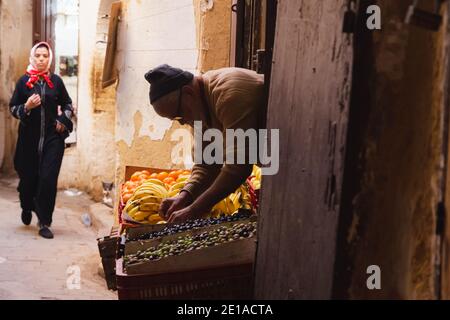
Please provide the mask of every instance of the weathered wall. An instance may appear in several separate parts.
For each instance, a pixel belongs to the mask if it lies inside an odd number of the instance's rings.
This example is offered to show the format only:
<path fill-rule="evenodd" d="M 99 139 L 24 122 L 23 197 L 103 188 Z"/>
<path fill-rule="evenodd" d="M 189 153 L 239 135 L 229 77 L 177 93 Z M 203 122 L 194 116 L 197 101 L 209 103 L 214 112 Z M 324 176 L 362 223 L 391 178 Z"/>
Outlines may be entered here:
<path fill-rule="evenodd" d="M 119 73 L 119 85 L 117 89 L 117 109 L 116 132 L 117 160 L 116 165 L 117 183 L 123 178 L 125 165 L 130 165 L 151 167 L 172 168 L 170 135 L 173 122 L 159 117 L 150 106 L 148 96 L 149 86 L 144 78 L 144 74 L 153 67 L 165 63 L 185 69 L 195 73 L 197 64 L 196 29 L 192 0 L 148 2 L 131 0 L 123 2 L 122 15 L 122 20 L 119 26 L 119 34 L 117 62 Z"/>
<path fill-rule="evenodd" d="M 0 165 L 1 171 L 9 173 L 13 171 L 13 159 L 17 134 L 17 128 L 18 122 L 10 116 L 8 108 L 8 103 L 14 89 L 15 84 L 18 79 L 25 71 L 28 64 L 29 51 L 32 44 L 32 0 L 4 0 L 0 2 L 0 95 Z"/>
<path fill-rule="evenodd" d="M 232 0 L 194 0 L 194 6 L 197 25 L 197 46 L 199 49 L 199 57 L 198 70 L 201 72 L 224 67 L 230 64 L 231 17 L 232 11 L 231 12 Z"/>
<path fill-rule="evenodd" d="M 110 12 L 109 0 L 96 0 L 94 1 L 80 1 L 80 26 L 79 37 L 80 51 L 79 74 L 77 143 L 75 147 L 66 150 L 64 161 L 59 183 L 59 188 L 74 187 L 87 191 L 94 199 L 99 200 L 102 195 L 102 181 L 109 182 L 114 182 L 115 154 L 114 132 L 115 126 L 115 87 L 111 86 L 105 90 L 101 89 L 100 84 L 106 47 L 104 43 L 97 42 L 104 39 L 105 28 L 107 31 L 108 19 L 101 20 L 97 17 Z"/>
<path fill-rule="evenodd" d="M 174 168 L 171 159 L 172 148 L 177 143 L 171 141 L 171 135 L 178 125 L 158 116 L 150 106 L 148 97 L 149 85 L 144 78 L 144 74 L 153 67 L 165 63 L 185 69 L 194 73 L 198 73 L 198 65 L 202 66 L 201 71 L 228 66 L 230 29 L 229 8 L 224 1 L 214 1 L 213 7 L 201 13 L 199 0 L 161 1 L 143 1 L 131 0 L 123 2 L 122 21 L 119 26 L 118 50 L 116 63 L 119 71 L 119 82 L 117 94 L 116 143 L 117 148 L 116 169 L 116 186 L 123 181 L 125 165 L 165 168 Z M 199 46 L 203 48 L 199 55 Z"/>
<path fill-rule="evenodd" d="M 435 230 L 436 224 L 435 217 L 439 194 L 440 158 L 441 154 L 442 84 L 444 67 L 443 50 L 445 25 L 438 34 L 402 23 L 410 1 L 405 0 L 399 1 L 379 0 L 383 17 L 383 31 L 372 33 L 372 40 L 367 46 L 366 56 L 372 56 L 373 61 L 367 60 L 366 72 L 362 79 L 371 87 L 353 108 L 365 108 L 368 121 L 362 133 L 364 147 L 360 151 L 360 165 L 364 165 L 359 191 L 352 197 L 353 209 L 350 226 L 346 233 L 351 264 L 350 286 L 347 293 L 350 298 L 362 298 L 431 299 L 436 297 L 434 290 Z M 367 275 L 366 270 L 369 265 L 377 265 L 381 267 L 382 290 L 368 290 L 366 286 Z"/>

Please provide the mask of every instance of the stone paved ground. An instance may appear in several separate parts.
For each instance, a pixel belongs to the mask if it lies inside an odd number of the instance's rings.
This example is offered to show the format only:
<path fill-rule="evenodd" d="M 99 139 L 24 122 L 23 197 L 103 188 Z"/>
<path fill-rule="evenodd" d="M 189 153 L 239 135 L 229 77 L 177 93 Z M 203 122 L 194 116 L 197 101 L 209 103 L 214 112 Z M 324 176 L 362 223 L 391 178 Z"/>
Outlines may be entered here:
<path fill-rule="evenodd" d="M 20 207 L 16 190 L 17 180 L 12 178 L 0 178 L 0 299 L 30 299 L 34 300 L 61 299 L 68 300 L 79 299 L 96 300 L 117 299 L 116 292 L 108 291 L 105 281 L 98 274 L 98 268 L 100 261 L 96 240 L 97 232 L 92 228 L 87 228 L 82 224 L 80 216 L 84 213 L 89 211 L 89 206 L 94 203 L 85 195 L 77 197 L 70 197 L 59 191 L 57 202 L 57 207 L 54 214 L 54 221 L 52 229 L 56 238 L 49 241 L 38 236 L 36 224 L 37 220 L 34 214 L 31 226 L 27 227 L 22 224 L 20 218 Z M 77 269 L 80 276 L 80 289 L 76 289 L 77 285 Z M 68 285 L 76 288 L 71 290 Z"/>

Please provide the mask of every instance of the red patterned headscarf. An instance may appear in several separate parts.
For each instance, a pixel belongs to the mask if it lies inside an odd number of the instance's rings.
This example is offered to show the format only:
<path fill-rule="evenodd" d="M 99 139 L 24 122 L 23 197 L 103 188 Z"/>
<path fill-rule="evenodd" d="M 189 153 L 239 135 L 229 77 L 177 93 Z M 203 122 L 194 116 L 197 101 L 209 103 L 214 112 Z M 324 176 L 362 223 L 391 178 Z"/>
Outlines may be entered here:
<path fill-rule="evenodd" d="M 41 76 L 46 82 L 50 88 L 55 88 L 50 78 L 50 67 L 52 63 L 53 57 L 53 53 L 49 44 L 45 42 L 40 42 L 34 46 L 31 50 L 30 55 L 30 64 L 27 68 L 27 74 L 30 78 L 26 84 L 28 88 L 32 89 Z M 44 46 L 48 49 L 49 53 L 49 61 L 47 66 L 44 71 L 39 71 L 35 59 L 35 53 L 38 47 Z"/>

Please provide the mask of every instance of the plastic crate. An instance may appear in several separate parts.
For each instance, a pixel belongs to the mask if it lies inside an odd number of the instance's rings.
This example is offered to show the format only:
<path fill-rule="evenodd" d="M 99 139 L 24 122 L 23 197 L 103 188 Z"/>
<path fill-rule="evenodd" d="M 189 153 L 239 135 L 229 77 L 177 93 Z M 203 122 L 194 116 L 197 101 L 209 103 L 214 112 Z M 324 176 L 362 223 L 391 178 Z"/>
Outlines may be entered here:
<path fill-rule="evenodd" d="M 116 265 L 116 275 L 119 300 L 196 300 L 200 299 L 217 300 L 247 300 L 253 298 L 253 264 L 231 265 L 219 267 L 200 269 L 189 271 L 149 275 L 128 275 L 123 272 L 123 259 L 118 259 Z"/>

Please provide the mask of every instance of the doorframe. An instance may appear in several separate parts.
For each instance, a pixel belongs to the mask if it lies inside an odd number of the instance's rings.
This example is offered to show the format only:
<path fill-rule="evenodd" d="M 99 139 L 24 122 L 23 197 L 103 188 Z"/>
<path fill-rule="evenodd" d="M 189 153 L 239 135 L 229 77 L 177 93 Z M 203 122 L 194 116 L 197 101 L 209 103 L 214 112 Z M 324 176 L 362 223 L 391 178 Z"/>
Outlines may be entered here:
<path fill-rule="evenodd" d="M 364 132 L 369 122 L 369 109 L 359 107 L 366 105 L 367 101 L 373 92 L 367 80 L 367 76 L 370 72 L 370 68 L 374 65 L 373 48 L 373 33 L 365 27 L 366 23 L 366 17 L 365 13 L 368 6 L 373 4 L 373 0 L 361 0 L 356 2 L 357 19 L 353 39 L 353 61 L 351 93 L 349 109 L 344 166 L 341 200 L 337 233 L 333 284 L 332 295 L 333 299 L 349 299 L 349 291 L 353 269 L 352 260 L 353 248 L 347 241 L 348 230 L 352 224 L 353 216 L 353 199 L 361 188 L 361 183 L 365 166 L 365 159 L 360 157 L 360 152 L 364 147 Z"/>
<path fill-rule="evenodd" d="M 442 112 L 443 116 L 442 123 L 442 132 L 443 136 L 442 141 L 443 166 L 441 170 L 440 202 L 438 203 L 436 215 L 436 241 L 437 249 L 435 263 L 436 272 L 435 287 L 436 295 L 438 299 L 450 300 L 450 224 L 448 224 L 449 219 L 450 195 L 450 178 L 449 173 L 450 159 L 449 150 L 450 136 L 449 138 L 450 130 L 449 128 L 450 124 L 450 3 L 446 3 L 447 20 L 444 24 L 447 28 L 445 32 L 444 58 L 445 62 L 443 92 L 444 94 L 442 106 Z"/>

